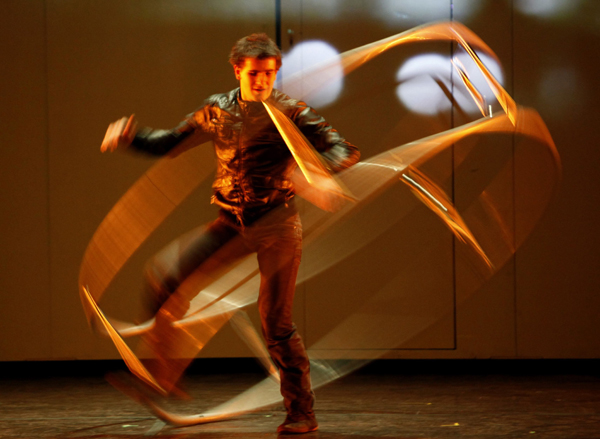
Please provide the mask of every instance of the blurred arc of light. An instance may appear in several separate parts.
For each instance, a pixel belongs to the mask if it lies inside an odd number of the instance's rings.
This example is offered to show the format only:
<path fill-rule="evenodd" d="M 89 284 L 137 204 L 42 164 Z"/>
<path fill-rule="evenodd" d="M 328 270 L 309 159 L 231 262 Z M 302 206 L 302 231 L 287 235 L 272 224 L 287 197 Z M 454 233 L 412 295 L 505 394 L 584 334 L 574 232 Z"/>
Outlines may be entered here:
<path fill-rule="evenodd" d="M 406 172 L 415 169 L 458 139 L 475 134 L 502 132 L 514 133 L 538 139 L 546 146 L 556 168 L 556 172 L 560 174 L 560 161 L 555 147 L 544 123 L 534 110 L 519 108 L 473 51 L 471 44 L 483 50 L 493 58 L 497 58 L 480 38 L 459 23 L 439 23 L 420 27 L 348 52 L 342 56 L 342 65 L 346 74 L 383 52 L 400 44 L 428 39 L 436 41 L 456 41 L 464 47 L 483 74 L 503 109 L 504 113 L 481 119 L 470 124 L 398 147 L 343 171 L 339 177 L 352 192 L 359 202 L 354 204 L 348 203 L 328 218 L 320 210 L 308 216 L 307 227 L 313 231 L 306 244 L 318 250 L 322 248 L 323 240 L 313 238 L 326 232 L 328 227 L 346 216 L 400 178 Z M 207 177 L 211 168 L 204 156 L 209 148 L 194 148 L 189 153 L 171 160 L 161 160 L 142 177 L 124 196 L 107 216 L 94 235 L 83 258 L 79 281 L 84 309 L 91 324 L 102 310 L 91 306 L 84 296 L 86 292 L 97 302 L 125 262 L 148 236 L 197 185 Z M 226 319 L 230 319 L 239 308 L 255 301 L 257 296 L 258 276 L 257 266 L 253 262 L 243 266 L 245 272 L 237 274 L 225 293 L 213 288 L 209 294 L 200 291 L 185 319 L 174 323 L 173 328 L 183 330 L 190 344 L 183 347 L 186 353 L 200 350 Z M 223 406 L 192 417 L 171 417 L 171 422 L 187 425 L 225 418 L 281 400 L 274 381 L 268 378 L 256 386 Z M 359 367 L 365 361 L 351 361 L 341 362 L 323 360 L 316 365 L 313 379 L 315 387 L 337 378 Z M 141 334 L 140 326 L 111 320 L 107 318 L 106 322 L 118 324 L 122 337 L 126 332 Z M 237 325 L 243 339 L 250 344 L 257 343 L 257 337 L 245 331 L 244 325 Z M 445 219 L 447 226 L 461 229 L 461 221 L 460 216 Z M 429 185 L 421 177 L 420 183 L 431 195 L 439 190 L 435 185 Z M 321 264 L 305 272 L 306 279 L 325 268 Z M 343 252 L 350 251 L 370 238 L 366 236 L 362 242 L 351 243 Z M 498 260 L 501 264 L 510 252 L 503 252 Z M 316 75 L 320 71 L 314 66 L 309 73 Z M 217 317 L 218 324 L 211 326 L 210 319 Z M 342 252 L 335 255 L 332 259 L 345 257 Z M 195 145 L 182 145 L 181 151 Z M 443 194 L 434 198 L 439 201 L 444 199 Z M 156 414 L 167 418 L 169 413 Z M 178 346 L 172 346 L 173 352 L 177 352 Z M 509 248 L 513 243 L 503 243 Z M 146 322 L 144 328 L 152 327 Z M 185 288 L 194 288 L 192 283 Z M 327 63 L 319 68 L 329 67 Z"/>

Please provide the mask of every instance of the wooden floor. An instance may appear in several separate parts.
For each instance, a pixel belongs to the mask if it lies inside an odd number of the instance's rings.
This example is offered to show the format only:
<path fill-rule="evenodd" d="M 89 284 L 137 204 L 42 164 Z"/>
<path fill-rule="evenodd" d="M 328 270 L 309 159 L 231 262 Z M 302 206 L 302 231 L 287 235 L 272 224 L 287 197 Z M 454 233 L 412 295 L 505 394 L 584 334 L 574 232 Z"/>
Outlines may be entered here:
<path fill-rule="evenodd" d="M 378 438 L 531 438 L 600 438 L 600 373 L 597 361 L 577 362 L 560 362 L 544 360 L 523 363 L 515 360 L 491 363 L 482 361 L 380 362 L 318 390 L 316 410 L 321 430 L 299 437 L 336 439 L 343 438 L 365 439 Z M 276 438 L 275 430 L 284 417 L 283 409 L 275 407 L 219 423 L 183 428 L 174 428 L 158 422 L 146 410 L 111 387 L 90 362 L 68 362 L 67 367 L 59 363 L 47 364 L 0 363 L 0 438 L 132 438 L 154 436 L 161 438 Z M 244 372 L 230 368 L 213 368 L 207 372 L 192 371 L 183 382 L 194 399 L 183 403 L 186 410 L 199 412 L 237 394 L 262 377 L 254 370 Z"/>

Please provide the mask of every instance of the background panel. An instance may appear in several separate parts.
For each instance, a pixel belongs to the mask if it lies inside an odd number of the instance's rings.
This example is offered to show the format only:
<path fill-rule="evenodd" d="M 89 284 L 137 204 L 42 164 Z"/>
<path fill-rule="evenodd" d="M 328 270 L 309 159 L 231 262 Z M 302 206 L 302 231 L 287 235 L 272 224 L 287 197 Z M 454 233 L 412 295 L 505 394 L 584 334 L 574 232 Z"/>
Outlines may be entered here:
<path fill-rule="evenodd" d="M 514 279 L 515 265 L 513 258 L 508 259 L 503 267 L 497 267 L 498 272 L 481 285 L 481 273 L 469 263 L 461 248 L 457 248 L 456 256 L 457 332 L 457 356 L 469 358 L 500 358 L 514 356 L 516 352 L 515 339 L 516 324 Z M 507 234 L 514 235 L 514 164 L 513 135 L 487 135 L 464 140 L 455 144 L 454 188 L 456 205 L 461 209 L 465 208 L 475 195 L 481 196 L 484 190 L 488 197 L 493 195 L 498 211 L 506 218 L 511 218 L 507 225 Z M 513 94 L 513 60 L 512 11 L 510 2 L 453 0 L 453 20 L 464 24 L 482 39 L 499 58 L 499 65 L 489 58 L 480 53 L 482 60 L 509 94 Z M 483 116 L 472 108 L 462 108 L 459 100 L 454 108 L 454 126 L 459 126 Z M 495 112 L 502 111 L 490 89 L 482 85 L 479 90 L 484 95 L 485 101 Z M 454 75 L 455 96 L 465 95 L 463 82 Z M 470 69 L 471 79 L 477 84 L 485 84 L 476 69 Z M 491 242 L 484 232 L 483 236 L 477 236 L 481 243 Z M 457 47 L 455 55 L 461 59 L 462 51 Z M 489 230 L 498 233 L 497 229 L 488 224 Z M 489 251 L 496 253 L 494 248 L 487 247 Z M 483 108 L 489 117 L 488 108 Z"/>
<path fill-rule="evenodd" d="M 346 233 L 340 233 L 339 242 L 327 236 L 329 249 L 372 229 L 378 215 L 389 216 L 391 226 L 355 253 L 305 283 L 302 290 L 305 294 L 306 341 L 309 347 L 323 355 L 339 350 L 370 350 L 372 356 L 380 356 L 389 349 L 454 349 L 454 287 L 452 235 L 431 211 L 423 206 L 399 182 L 377 199 L 369 203 L 346 222 Z M 426 115 L 413 112 L 398 98 L 398 88 L 403 84 L 397 73 L 412 57 L 425 51 L 449 57 L 451 44 L 424 43 L 402 45 L 380 55 L 346 76 L 336 100 L 320 105 L 317 95 L 313 105 L 345 137 L 360 148 L 364 160 L 391 148 L 451 128 L 451 101 L 444 95 L 447 105 L 440 111 Z M 450 19 L 450 2 L 446 0 L 428 1 L 426 6 L 391 1 L 375 3 L 358 1 L 333 2 L 303 1 L 288 10 L 284 2 L 282 27 L 284 52 L 290 57 L 304 45 L 312 49 L 306 51 L 299 64 L 300 69 L 308 67 L 318 44 L 325 44 L 339 54 L 399 33 L 432 20 Z M 429 175 L 451 175 L 452 163 L 450 153 L 443 153 L 422 169 Z M 422 72 L 431 87 L 439 89 L 434 79 Z M 443 179 L 439 182 L 450 193 L 451 182 Z M 310 264 L 311 252 L 305 252 L 304 259 Z"/>
<path fill-rule="evenodd" d="M 468 267 L 461 265 L 461 255 L 445 226 L 415 199 L 405 204 L 373 205 L 370 211 L 396 215 L 399 209 L 415 209 L 368 246 L 300 287 L 295 318 L 307 341 L 332 349 L 336 341 L 322 339 L 325 332 L 345 322 L 344 314 L 333 314 L 340 305 L 346 316 L 364 304 L 364 292 L 378 296 L 364 315 L 386 316 L 381 326 L 361 326 L 351 346 L 354 356 L 375 357 L 389 347 L 396 348 L 387 356 L 405 358 L 588 358 L 600 356 L 597 334 L 600 322 L 598 201 L 597 88 L 600 4 L 593 0 L 538 2 L 522 0 L 431 0 L 409 1 L 378 0 L 282 1 L 282 45 L 287 55 L 303 42 L 320 39 L 339 53 L 433 20 L 457 19 L 475 31 L 500 56 L 505 86 L 519 104 L 536 108 L 546 122 L 563 160 L 564 174 L 560 189 L 538 226 L 515 256 L 484 286 L 471 295 Z M 237 85 L 226 57 L 235 40 L 257 30 L 275 37 L 275 2 L 271 0 L 241 1 L 198 1 L 34 0 L 26 2 L 9 0 L 2 3 L 0 30 L 1 145 L 5 154 L 0 179 L 3 229 L 0 286 L 0 360 L 117 358 L 111 343 L 94 335 L 87 326 L 78 298 L 77 277 L 83 252 L 98 224 L 123 193 L 155 161 L 126 154 L 102 155 L 97 151 L 108 122 L 135 112 L 143 125 L 170 128 L 212 93 L 226 91 Z M 411 82 L 399 72 L 417 54 L 449 55 L 451 46 L 423 43 L 397 48 L 344 78 L 342 92 L 334 101 L 314 105 L 346 137 L 361 148 L 365 157 L 462 123 L 461 114 L 448 108 L 426 116 L 396 97 L 401 86 Z M 106 305 L 120 315 L 133 318 L 140 310 L 141 268 L 147 258 L 180 233 L 214 218 L 217 211 L 208 205 L 210 182 L 206 182 L 155 234 L 131 260 L 106 294 Z M 506 160 L 507 139 L 497 138 L 491 144 L 497 153 L 486 156 L 486 168 L 473 173 L 473 180 L 451 181 L 460 171 L 455 155 L 473 144 L 457 144 L 453 154 L 442 155 L 426 168 L 459 203 L 467 200 L 479 178 L 491 174 L 495 158 Z M 502 170 L 503 184 L 514 178 L 515 190 L 507 192 L 501 208 L 521 210 L 529 205 L 527 184 L 543 184 L 545 176 L 527 174 L 527 163 L 519 160 Z M 202 356 L 231 357 L 251 355 L 228 327 L 208 345 Z M 438 316 L 423 332 L 410 332 L 427 314 Z M 375 336 L 382 328 L 405 339 L 393 343 Z M 519 234 L 527 219 L 516 216 L 514 226 Z M 405 197 L 400 188 L 390 197 Z M 417 72 L 428 81 L 426 70 Z"/>
<path fill-rule="evenodd" d="M 1 208 L 0 263 L 0 360 L 12 359 L 19 360 L 51 358 L 51 284 L 48 255 L 51 244 L 48 227 L 48 173 L 47 166 L 48 148 L 45 2 L 40 0 L 24 2 L 15 0 L 2 2 L 0 20 L 0 118 L 2 125 L 0 132 L 0 145 L 3 155 L 0 176 L 0 204 Z"/>
<path fill-rule="evenodd" d="M 49 37 L 50 156 L 49 160 L 52 245 L 50 262 L 54 281 L 52 291 L 55 298 L 52 315 L 54 357 L 63 358 L 117 358 L 118 354 L 110 342 L 96 336 L 88 329 L 78 296 L 78 270 L 86 246 L 99 223 L 126 190 L 154 163 L 156 159 L 132 154 L 100 154 L 99 147 L 109 122 L 135 112 L 141 125 L 170 129 L 201 104 L 211 94 L 227 91 L 238 86 L 227 56 L 236 39 L 253 32 L 262 31 L 274 35 L 274 5 L 273 1 L 247 2 L 189 1 L 172 2 L 155 0 L 140 2 L 103 1 L 90 0 L 73 2 L 49 1 L 48 23 Z M 146 260 L 178 235 L 216 218 L 216 209 L 210 205 L 210 181 L 206 181 L 159 229 L 129 262 L 106 293 L 107 306 L 121 317 L 138 318 L 140 313 L 142 269 Z M 230 343 L 222 343 L 212 356 L 248 355 L 248 351 L 233 334 L 229 334 Z"/>
<path fill-rule="evenodd" d="M 515 98 L 522 104 L 536 108 L 549 127 L 562 159 L 563 176 L 557 196 L 541 223 L 516 257 L 517 264 L 518 356 L 541 358 L 596 358 L 600 352 L 600 341 L 597 336 L 600 317 L 600 297 L 598 293 L 600 282 L 600 254 L 597 250 L 600 243 L 600 211 L 598 207 L 600 184 L 597 174 L 597 164 L 600 160 L 600 152 L 597 146 L 597 123 L 600 113 L 596 104 L 600 98 L 597 82 L 600 65 L 595 55 L 600 49 L 600 41 L 597 24 L 591 24 L 600 15 L 600 3 L 589 0 L 580 0 L 544 8 L 532 8 L 521 2 L 515 2 L 514 32 Z"/>

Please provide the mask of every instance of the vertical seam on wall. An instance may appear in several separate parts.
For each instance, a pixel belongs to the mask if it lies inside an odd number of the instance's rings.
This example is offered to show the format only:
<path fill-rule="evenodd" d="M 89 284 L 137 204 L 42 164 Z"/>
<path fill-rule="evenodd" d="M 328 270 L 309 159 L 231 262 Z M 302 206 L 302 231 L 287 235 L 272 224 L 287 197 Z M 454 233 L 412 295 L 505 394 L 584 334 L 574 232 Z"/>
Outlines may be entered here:
<path fill-rule="evenodd" d="M 517 241 L 516 237 L 517 229 L 516 211 L 517 207 L 516 200 L 516 149 L 516 132 L 511 135 L 512 151 L 512 182 L 513 226 L 513 265 L 513 302 L 514 324 L 514 352 L 516 357 L 519 357 L 518 340 L 518 322 L 517 289 L 517 256 L 516 245 Z M 516 99 L 515 92 L 515 46 L 514 0 L 511 0 L 510 4 L 511 24 L 510 33 L 511 31 L 511 45 L 510 49 L 511 63 L 511 85 L 512 91 L 511 95 Z"/>
<path fill-rule="evenodd" d="M 457 342 L 457 275 L 456 252 L 456 237 L 452 233 L 452 263 L 453 285 L 454 300 L 453 301 L 453 327 L 454 325 L 453 338 L 454 350 L 458 349 Z M 450 116 L 450 129 L 454 128 L 455 121 L 454 120 L 455 105 L 454 92 L 454 82 L 452 65 L 450 63 L 450 87 L 451 91 L 450 95 L 452 98 Z M 451 177 L 451 198 L 453 203 L 455 203 L 455 155 L 454 144 L 452 144 L 451 150 L 451 164 L 452 168 Z M 454 5 L 454 0 L 450 0 L 450 23 L 454 21 L 453 11 Z M 454 54 L 454 43 L 450 40 L 450 58 L 452 61 Z"/>
<path fill-rule="evenodd" d="M 307 319 L 308 313 L 308 294 L 309 290 L 306 283 L 304 283 L 303 290 L 304 301 L 305 309 L 303 314 L 304 324 L 304 333 L 308 335 L 308 317 Z M 304 13 L 304 0 L 301 0 L 300 5 L 300 12 L 299 37 L 301 43 L 303 40 L 303 35 Z M 304 80 L 301 81 L 302 91 L 302 96 L 304 93 L 303 86 Z"/>
<path fill-rule="evenodd" d="M 307 280 L 303 282 L 301 286 L 296 286 L 296 294 L 299 290 L 303 293 L 301 294 L 302 302 L 301 306 L 302 312 L 302 325 L 300 333 L 307 348 L 309 339 L 308 335 L 307 312 L 308 314 L 307 285 L 308 278 Z M 283 50 L 282 45 L 283 40 L 282 19 L 282 7 L 281 0 L 275 0 L 275 13 L 276 43 L 280 50 Z M 302 28 L 303 1 L 301 0 L 300 3 L 300 28 Z M 304 268 L 300 264 L 298 276 Z M 294 318 L 295 322 L 299 321 Z M 297 293 L 294 297 L 298 297 Z M 279 79 L 282 81 L 283 78 Z"/>
<path fill-rule="evenodd" d="M 43 0 L 43 17 L 44 51 L 44 82 L 45 94 L 44 101 L 45 123 L 45 148 L 46 170 L 46 202 L 47 226 L 46 230 L 47 234 L 47 275 L 50 300 L 50 306 L 49 310 L 50 324 L 49 332 L 50 340 L 50 357 L 54 358 L 54 345 L 52 316 L 53 304 L 53 289 L 51 260 L 51 237 L 50 178 L 50 159 L 49 106 L 49 64 L 48 23 L 48 0 Z"/>
<path fill-rule="evenodd" d="M 276 44 L 281 51 L 282 47 L 281 23 L 281 0 L 275 0 L 275 30 Z"/>
<path fill-rule="evenodd" d="M 299 34 L 300 42 L 302 42 L 303 38 L 303 6 L 304 0 L 300 0 L 300 11 Z M 304 60 L 303 58 L 304 50 L 300 51 L 300 59 L 301 71 L 304 71 L 304 66 L 303 64 Z M 300 83 L 300 90 L 301 96 L 304 96 L 304 77 L 302 77 L 302 79 Z M 290 51 L 291 51 L 293 47 L 291 45 L 290 47 Z M 296 41 L 293 42 L 294 46 L 296 45 Z"/>
<path fill-rule="evenodd" d="M 308 309 L 308 293 L 307 282 L 305 281 L 302 286 L 303 308 L 303 316 L 302 314 L 303 322 L 303 333 L 305 340 L 305 344 L 309 345 L 308 344 L 309 339 L 308 334 L 308 323 L 307 319 Z M 300 30 L 299 34 L 302 35 L 303 23 L 303 0 L 300 0 L 300 20 L 299 27 L 300 25 Z M 301 81 L 301 92 L 303 95 L 303 85 L 304 81 Z M 303 66 L 302 64 L 303 60 L 301 57 L 301 69 L 303 72 Z M 290 51 L 291 51 L 292 47 L 289 47 Z M 302 51 L 300 54 L 302 58 Z M 294 41 L 294 45 L 296 44 Z"/>

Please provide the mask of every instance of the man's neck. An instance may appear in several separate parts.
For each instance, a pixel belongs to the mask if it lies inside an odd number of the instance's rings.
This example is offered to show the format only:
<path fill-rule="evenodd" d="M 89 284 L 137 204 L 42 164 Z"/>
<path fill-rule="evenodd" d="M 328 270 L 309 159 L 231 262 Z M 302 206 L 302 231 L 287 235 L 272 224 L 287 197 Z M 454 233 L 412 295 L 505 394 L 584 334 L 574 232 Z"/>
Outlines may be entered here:
<path fill-rule="evenodd" d="M 257 101 L 244 99 L 241 89 L 239 89 L 238 92 L 237 96 L 239 101 L 242 102 L 244 102 L 246 104 L 254 104 L 261 103 L 261 101 Z M 273 95 L 273 90 L 267 99 L 268 101 Z"/>

